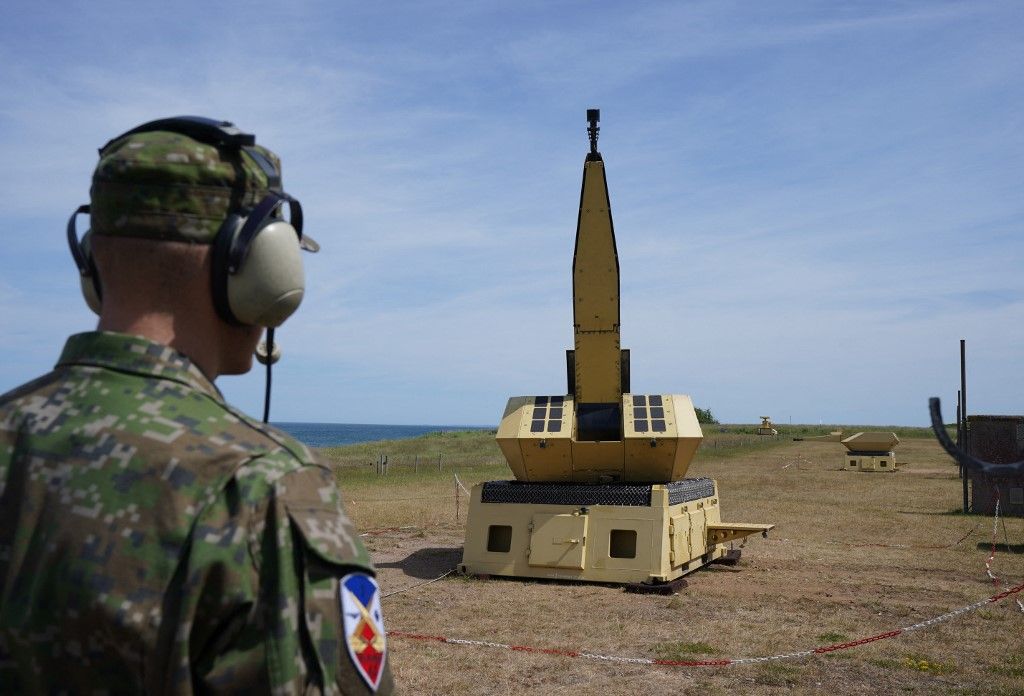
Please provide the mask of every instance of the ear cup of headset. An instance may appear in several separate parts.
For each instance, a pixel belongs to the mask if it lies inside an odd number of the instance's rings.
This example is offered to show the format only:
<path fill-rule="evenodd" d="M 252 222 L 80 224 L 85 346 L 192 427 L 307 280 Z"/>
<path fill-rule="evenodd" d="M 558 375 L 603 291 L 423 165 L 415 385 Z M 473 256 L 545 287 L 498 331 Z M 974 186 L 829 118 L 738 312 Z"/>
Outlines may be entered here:
<path fill-rule="evenodd" d="M 304 273 L 298 234 L 290 223 L 280 218 L 268 218 L 254 236 L 239 266 L 232 271 L 230 261 L 231 250 L 244 226 L 245 219 L 236 216 L 227 220 L 214 242 L 212 252 L 214 304 L 220 316 L 230 323 L 273 328 L 280 326 L 298 307 L 304 295 Z"/>
<path fill-rule="evenodd" d="M 304 273 L 298 234 L 291 224 L 281 219 L 271 218 L 254 237 L 245 260 L 235 273 L 228 276 L 227 285 L 227 300 L 233 314 L 242 324 L 274 328 L 279 326 L 296 311 L 304 296 Z"/>
<path fill-rule="evenodd" d="M 102 303 L 100 282 L 91 249 L 91 231 L 87 231 L 78 245 L 78 249 L 80 256 L 76 258 L 76 264 L 80 258 L 83 263 L 79 275 L 81 292 L 88 307 L 97 315 L 101 314 Z"/>

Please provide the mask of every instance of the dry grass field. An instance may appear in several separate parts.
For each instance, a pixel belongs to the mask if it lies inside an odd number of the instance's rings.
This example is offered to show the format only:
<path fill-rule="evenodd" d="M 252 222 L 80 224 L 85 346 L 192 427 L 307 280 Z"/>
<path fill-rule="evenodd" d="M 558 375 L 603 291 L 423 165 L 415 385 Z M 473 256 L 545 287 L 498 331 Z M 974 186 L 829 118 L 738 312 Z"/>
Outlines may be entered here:
<path fill-rule="evenodd" d="M 411 440 L 323 450 L 336 467 L 347 506 L 377 563 L 384 594 L 410 588 L 383 600 L 389 630 L 630 657 L 694 660 L 767 656 L 848 641 L 903 627 L 985 598 L 997 591 L 984 571 L 993 532 L 993 518 L 960 514 L 961 484 L 954 465 L 925 430 L 902 430 L 897 460 L 908 463 L 896 473 L 843 472 L 843 447 L 837 443 L 791 441 L 800 431 L 787 427 L 778 441 L 762 441 L 742 429 L 707 426 L 704 446 L 687 475 L 714 477 L 719 483 L 724 521 L 776 523 L 768 539 L 750 538 L 736 567 L 711 566 L 688 576 L 689 585 L 676 596 L 626 594 L 618 587 L 449 576 L 435 583 L 413 587 L 453 568 L 460 559 L 467 498 L 461 493 L 457 515 L 455 472 L 465 484 L 510 477 L 490 433 L 450 433 Z M 762 664 L 721 667 L 668 667 L 609 662 L 394 637 L 390 641 L 392 667 L 403 692 L 413 694 L 724 694 L 821 693 L 1024 694 L 1024 615 L 1012 598 L 929 628 L 831 654 Z M 1024 519 L 1007 518 L 993 569 L 1007 587 L 1024 582 Z M 389 474 L 378 477 L 374 463 L 382 452 L 389 456 Z"/>

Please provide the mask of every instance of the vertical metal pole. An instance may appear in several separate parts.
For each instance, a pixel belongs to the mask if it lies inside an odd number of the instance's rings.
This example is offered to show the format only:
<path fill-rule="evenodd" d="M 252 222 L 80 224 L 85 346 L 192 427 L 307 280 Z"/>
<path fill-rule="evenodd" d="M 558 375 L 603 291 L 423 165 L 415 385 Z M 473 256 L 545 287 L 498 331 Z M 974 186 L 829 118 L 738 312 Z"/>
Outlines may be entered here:
<path fill-rule="evenodd" d="M 961 338 L 960 345 L 961 391 L 960 389 L 961 399 L 961 410 L 964 445 L 966 451 L 970 454 L 970 434 L 967 425 L 967 420 L 968 414 L 967 410 L 966 387 L 966 373 L 965 340 Z"/>
<path fill-rule="evenodd" d="M 961 378 L 960 401 L 959 407 L 960 415 L 960 422 L 962 446 L 965 452 L 971 453 L 970 442 L 970 434 L 967 425 L 966 378 L 965 339 L 960 339 L 960 366 Z M 963 480 L 963 512 L 967 513 L 969 508 L 968 477 L 964 471 Z"/>

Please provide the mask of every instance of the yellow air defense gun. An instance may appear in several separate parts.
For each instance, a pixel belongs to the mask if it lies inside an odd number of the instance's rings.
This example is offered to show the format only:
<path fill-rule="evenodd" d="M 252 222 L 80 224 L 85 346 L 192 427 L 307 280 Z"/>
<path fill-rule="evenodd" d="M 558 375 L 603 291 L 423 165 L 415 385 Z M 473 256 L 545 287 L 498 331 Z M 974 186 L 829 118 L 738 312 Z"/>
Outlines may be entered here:
<path fill-rule="evenodd" d="M 845 470 L 864 471 L 896 471 L 898 466 L 894 452 L 895 448 L 901 442 L 894 432 L 874 431 L 856 433 L 840 441 L 847 449 Z"/>
<path fill-rule="evenodd" d="M 597 149 L 599 110 L 587 110 L 590 150 L 585 159 L 573 263 L 574 348 L 567 351 L 567 394 L 513 397 L 508 401 L 496 438 L 516 480 L 480 483 L 472 490 L 462 569 L 464 573 L 638 584 L 647 587 L 665 587 L 708 562 L 737 560 L 739 552 L 726 550 L 725 543 L 773 528 L 770 524 L 721 523 L 717 483 L 709 478 L 684 478 L 703 436 L 690 397 L 683 395 L 630 393 L 629 352 L 620 347 L 619 265 L 603 158 Z"/>
<path fill-rule="evenodd" d="M 770 416 L 760 416 L 762 422 L 758 428 L 757 433 L 760 436 L 778 437 L 778 432 L 775 428 Z"/>

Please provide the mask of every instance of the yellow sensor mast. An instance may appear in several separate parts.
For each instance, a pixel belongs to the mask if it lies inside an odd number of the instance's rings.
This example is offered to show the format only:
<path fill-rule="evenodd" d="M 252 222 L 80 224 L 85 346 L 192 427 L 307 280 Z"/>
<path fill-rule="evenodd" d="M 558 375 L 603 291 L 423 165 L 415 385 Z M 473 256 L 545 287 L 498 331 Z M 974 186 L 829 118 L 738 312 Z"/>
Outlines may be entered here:
<path fill-rule="evenodd" d="M 588 441 L 621 440 L 621 402 L 623 393 L 628 391 L 628 357 L 624 361 L 620 346 L 620 295 L 618 258 L 603 159 L 597 148 L 600 112 L 591 108 L 587 113 L 590 150 L 585 161 L 573 261 L 574 350 L 567 354 L 570 393 L 575 397 L 578 439 Z"/>

